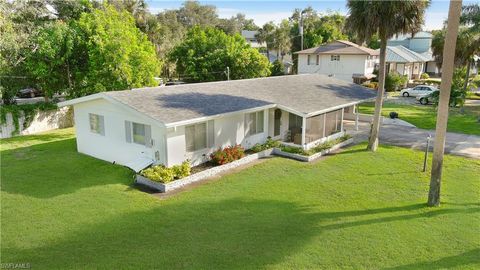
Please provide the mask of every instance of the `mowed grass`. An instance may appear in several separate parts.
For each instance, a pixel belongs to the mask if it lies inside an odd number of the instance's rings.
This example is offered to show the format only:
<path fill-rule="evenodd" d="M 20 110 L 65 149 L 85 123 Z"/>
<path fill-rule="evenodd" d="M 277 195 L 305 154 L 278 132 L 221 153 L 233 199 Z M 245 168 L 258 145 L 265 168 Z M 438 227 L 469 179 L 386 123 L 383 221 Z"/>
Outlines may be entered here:
<path fill-rule="evenodd" d="M 390 112 L 394 111 L 398 113 L 400 119 L 407 121 L 420 128 L 425 129 L 436 129 L 436 122 L 437 108 L 432 106 L 416 105 L 405 105 L 388 103 L 384 103 L 382 111 L 382 115 L 388 117 Z M 450 108 L 447 130 L 450 132 L 465 133 L 465 134 L 480 135 L 480 124 L 479 120 L 480 116 L 480 106 L 465 106 L 462 110 L 458 108 Z M 359 113 L 374 114 L 374 103 L 368 102 L 370 103 L 364 103 L 359 106 Z"/>
<path fill-rule="evenodd" d="M 311 164 L 280 158 L 271 158 L 238 172 L 163 199 L 142 192 L 132 187 L 132 173 L 127 169 L 77 153 L 71 128 L 33 136 L 2 140 L 1 165 L 1 263 L 31 263 L 32 269 L 326 269 L 480 269 L 480 161 L 452 156 L 445 156 L 441 207 L 429 208 L 425 205 L 429 180 L 428 173 L 421 173 L 422 153 L 402 148 L 382 146 L 377 153 L 364 151 L 365 145 L 355 146 Z"/>

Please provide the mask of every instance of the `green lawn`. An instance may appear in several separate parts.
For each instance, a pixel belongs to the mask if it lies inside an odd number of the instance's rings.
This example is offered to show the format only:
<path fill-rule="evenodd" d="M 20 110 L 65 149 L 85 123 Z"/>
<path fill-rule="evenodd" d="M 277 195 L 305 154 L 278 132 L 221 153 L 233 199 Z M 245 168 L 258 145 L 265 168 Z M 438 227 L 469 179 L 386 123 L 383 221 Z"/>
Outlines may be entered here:
<path fill-rule="evenodd" d="M 433 106 L 415 105 L 404 105 L 388 103 L 384 103 L 382 113 L 383 116 L 388 116 L 390 112 L 394 111 L 399 114 L 399 118 L 408 122 L 422 129 L 435 129 L 436 125 L 436 110 Z M 464 112 L 462 113 L 459 108 L 451 108 L 450 110 L 448 122 L 448 131 L 475 135 L 480 135 L 480 123 L 478 120 L 480 117 L 480 106 L 464 106 Z M 359 106 L 359 113 L 373 114 L 374 110 L 374 103 L 364 103 Z"/>
<path fill-rule="evenodd" d="M 427 173 L 421 173 L 422 153 L 403 148 L 381 147 L 377 153 L 366 152 L 363 145 L 353 147 L 342 153 L 308 164 L 282 158 L 272 158 L 236 173 L 167 198 L 161 199 L 132 188 L 132 174 L 127 169 L 77 153 L 71 129 L 32 136 L 2 140 L 1 165 L 1 263 L 31 263 L 32 269 L 232 269 L 339 269 L 480 269 L 480 161 L 446 155 L 441 208 L 425 207 L 429 179 Z"/>

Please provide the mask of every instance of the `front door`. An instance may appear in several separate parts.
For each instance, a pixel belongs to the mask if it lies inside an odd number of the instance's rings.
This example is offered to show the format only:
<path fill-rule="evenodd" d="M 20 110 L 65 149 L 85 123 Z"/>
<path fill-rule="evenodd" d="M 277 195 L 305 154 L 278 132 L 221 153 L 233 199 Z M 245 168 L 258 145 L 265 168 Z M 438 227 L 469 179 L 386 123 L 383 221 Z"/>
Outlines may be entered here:
<path fill-rule="evenodd" d="M 276 109 L 274 112 L 274 137 L 279 136 L 280 134 L 281 117 L 282 113 L 280 109 Z"/>

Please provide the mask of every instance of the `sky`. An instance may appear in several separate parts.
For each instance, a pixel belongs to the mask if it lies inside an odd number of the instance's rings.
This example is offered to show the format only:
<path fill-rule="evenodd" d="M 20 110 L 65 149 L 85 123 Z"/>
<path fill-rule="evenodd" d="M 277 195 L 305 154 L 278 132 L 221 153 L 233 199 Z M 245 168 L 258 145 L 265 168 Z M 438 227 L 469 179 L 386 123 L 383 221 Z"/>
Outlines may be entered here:
<path fill-rule="evenodd" d="M 303 8 L 311 6 L 316 10 L 321 12 L 336 11 L 346 16 L 347 10 L 345 6 L 346 1 L 342 0 L 333 0 L 325 1 L 321 0 L 311 1 L 279 0 L 259 1 L 231 0 L 229 1 L 199 1 L 200 3 L 212 5 L 216 6 L 220 18 L 229 18 L 239 13 L 244 13 L 248 19 L 253 19 L 259 27 L 269 21 L 279 22 L 283 19 L 287 19 L 295 8 Z M 424 26 L 424 30 L 428 30 L 441 29 L 444 21 L 448 16 L 449 1 L 445 0 L 433 0 L 426 13 L 426 22 Z M 152 13 L 157 13 L 167 9 L 177 9 L 182 5 L 183 1 L 146 0 Z M 468 0 L 463 2 L 464 4 L 473 3 L 478 3 L 480 0 Z"/>

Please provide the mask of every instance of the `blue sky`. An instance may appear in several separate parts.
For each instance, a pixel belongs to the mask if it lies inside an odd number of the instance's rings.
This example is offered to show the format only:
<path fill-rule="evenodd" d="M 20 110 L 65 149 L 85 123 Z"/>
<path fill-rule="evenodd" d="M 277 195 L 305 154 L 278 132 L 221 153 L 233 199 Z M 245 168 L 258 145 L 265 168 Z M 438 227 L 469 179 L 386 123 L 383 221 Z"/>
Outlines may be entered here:
<path fill-rule="evenodd" d="M 340 0 L 334 1 L 323 1 L 319 0 L 315 1 L 284 1 L 280 0 L 272 1 L 237 1 L 199 1 L 203 4 L 208 4 L 216 6 L 218 14 L 222 18 L 228 18 L 238 13 L 243 13 L 248 18 L 254 19 L 255 23 L 260 26 L 269 21 L 279 22 L 281 19 L 288 18 L 292 13 L 295 8 L 304 8 L 311 5 L 317 11 L 325 12 L 329 10 L 336 11 L 346 15 L 345 1 Z M 423 30 L 438 29 L 442 27 L 443 21 L 447 18 L 448 14 L 449 1 L 443 0 L 433 0 L 426 14 L 426 22 Z M 152 13 L 157 13 L 166 9 L 175 9 L 181 6 L 182 1 L 146 0 Z M 464 3 L 478 3 L 479 1 L 463 1 Z"/>

